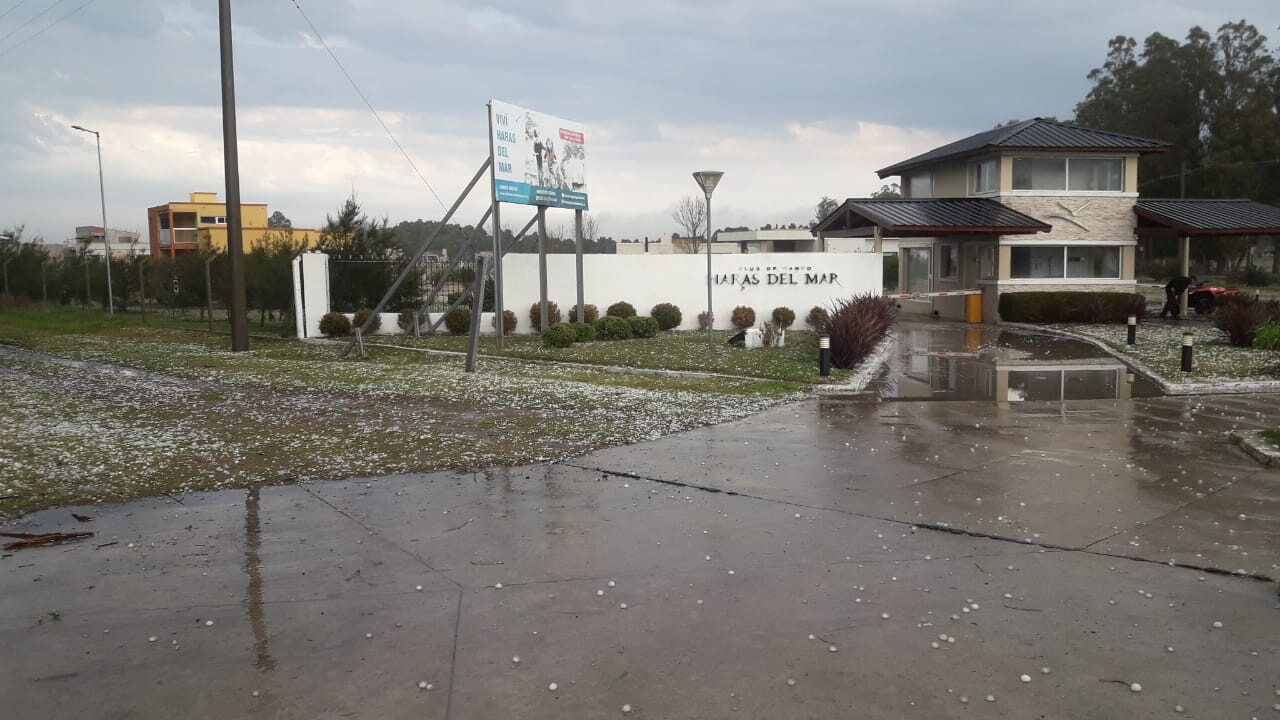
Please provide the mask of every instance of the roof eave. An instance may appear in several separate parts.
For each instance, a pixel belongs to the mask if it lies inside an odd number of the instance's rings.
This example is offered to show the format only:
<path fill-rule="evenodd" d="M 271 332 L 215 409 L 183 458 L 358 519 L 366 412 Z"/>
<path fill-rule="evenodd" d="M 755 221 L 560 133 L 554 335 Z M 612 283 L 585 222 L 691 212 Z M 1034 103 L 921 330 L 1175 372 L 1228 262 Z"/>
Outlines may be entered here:
<path fill-rule="evenodd" d="M 1161 153 L 1169 151 L 1170 146 L 1135 148 L 1100 147 L 1022 146 L 1014 147 L 989 145 L 978 149 L 935 158 L 919 162 L 907 161 L 876 171 L 877 175 L 881 179 L 940 163 L 953 162 L 990 154 L 1009 155 L 1021 153 L 1039 153 L 1044 152 L 1065 153 L 1114 154 L 1122 155 L 1135 154 Z"/>

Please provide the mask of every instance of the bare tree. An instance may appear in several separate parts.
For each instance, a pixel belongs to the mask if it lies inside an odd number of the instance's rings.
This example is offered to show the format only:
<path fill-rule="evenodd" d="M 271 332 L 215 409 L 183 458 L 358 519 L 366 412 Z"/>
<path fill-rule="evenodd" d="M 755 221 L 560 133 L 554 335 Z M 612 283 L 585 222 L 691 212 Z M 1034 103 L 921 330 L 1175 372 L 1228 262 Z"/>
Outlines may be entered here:
<path fill-rule="evenodd" d="M 683 232 L 683 237 L 688 238 L 688 242 L 680 245 L 688 252 L 700 252 L 703 236 L 703 229 L 706 219 L 706 210 L 703 200 L 693 196 L 686 196 L 680 200 L 672 214 L 673 219 Z"/>
<path fill-rule="evenodd" d="M 592 216 L 584 214 L 582 226 L 582 233 L 584 240 L 589 243 L 595 241 L 599 235 L 598 225 Z"/>

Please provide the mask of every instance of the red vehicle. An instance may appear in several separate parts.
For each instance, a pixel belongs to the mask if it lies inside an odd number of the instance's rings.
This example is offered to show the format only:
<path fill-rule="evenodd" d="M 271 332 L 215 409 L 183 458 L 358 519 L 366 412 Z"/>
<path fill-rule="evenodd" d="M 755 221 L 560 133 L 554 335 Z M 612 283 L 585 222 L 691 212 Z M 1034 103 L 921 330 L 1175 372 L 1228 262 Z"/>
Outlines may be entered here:
<path fill-rule="evenodd" d="M 1237 289 L 1218 286 L 1208 286 L 1204 281 L 1189 287 L 1188 306 L 1194 309 L 1197 314 L 1210 314 L 1222 298 L 1241 295 L 1241 291 Z"/>

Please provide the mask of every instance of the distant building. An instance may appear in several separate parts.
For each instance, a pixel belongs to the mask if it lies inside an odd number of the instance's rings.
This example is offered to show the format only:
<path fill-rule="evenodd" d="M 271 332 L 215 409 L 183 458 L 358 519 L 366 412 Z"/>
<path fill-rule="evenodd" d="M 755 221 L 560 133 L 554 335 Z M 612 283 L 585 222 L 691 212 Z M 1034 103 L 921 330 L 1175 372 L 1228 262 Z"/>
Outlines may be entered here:
<path fill-rule="evenodd" d="M 191 192 L 188 201 L 176 201 L 149 208 L 148 215 L 150 250 L 153 255 L 173 256 L 198 251 L 203 247 L 222 252 L 227 248 L 227 204 L 217 202 L 217 192 Z M 306 247 L 314 247 L 319 241 L 320 231 L 308 228 L 275 228 L 268 225 L 268 206 L 264 203 L 241 203 L 241 226 L 245 252 L 250 252 L 256 245 L 275 233 L 291 233 L 295 241 L 302 241 Z"/>
<path fill-rule="evenodd" d="M 76 251 L 82 251 L 91 256 L 103 256 L 108 245 L 113 257 L 149 254 L 148 246 L 139 242 L 140 236 L 139 232 L 111 229 L 107 233 L 107 243 L 104 244 L 102 226 L 76 226 L 74 239 Z"/>
<path fill-rule="evenodd" d="M 672 233 L 670 237 L 661 238 L 654 241 L 640 240 L 630 243 L 617 243 L 615 249 L 615 254 L 661 254 L 665 255 L 680 254 L 705 254 L 705 249 L 702 244 L 704 238 L 684 238 Z M 713 242 L 712 250 L 713 254 L 732 254 L 738 252 L 735 247 L 719 245 Z"/>

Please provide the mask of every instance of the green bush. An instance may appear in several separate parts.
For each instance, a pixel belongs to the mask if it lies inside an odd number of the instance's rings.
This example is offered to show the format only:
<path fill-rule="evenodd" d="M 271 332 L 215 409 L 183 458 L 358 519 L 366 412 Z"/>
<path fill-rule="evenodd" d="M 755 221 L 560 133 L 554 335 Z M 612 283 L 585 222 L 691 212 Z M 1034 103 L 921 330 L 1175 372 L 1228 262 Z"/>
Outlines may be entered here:
<path fill-rule="evenodd" d="M 651 315 L 658 323 L 660 330 L 665 331 L 678 327 L 682 321 L 682 313 L 678 307 L 670 303 L 661 303 L 651 308 Z"/>
<path fill-rule="evenodd" d="M 366 307 L 362 307 L 355 312 L 352 324 L 353 328 L 357 328 L 362 327 L 366 320 L 372 317 L 372 321 L 365 333 L 372 334 L 380 328 L 381 324 L 381 316 L 373 314 L 372 310 Z"/>
<path fill-rule="evenodd" d="M 1260 349 L 1276 351 L 1280 349 L 1280 324 L 1275 323 L 1271 323 L 1261 327 L 1256 331 L 1254 339 L 1254 346 Z"/>
<path fill-rule="evenodd" d="M 517 324 L 517 318 L 514 312 L 510 310 L 504 310 L 503 315 L 503 330 L 504 334 L 509 335 L 515 331 Z M 491 320 L 491 324 L 495 329 L 497 326 L 497 315 Z"/>
<path fill-rule="evenodd" d="M 444 323 L 449 332 L 454 335 L 461 335 L 469 333 L 471 321 L 472 311 L 469 307 L 457 307 L 445 317 Z"/>
<path fill-rule="evenodd" d="M 331 312 L 324 315 L 319 324 L 319 328 L 321 333 L 328 337 L 337 337 L 349 335 L 352 328 L 351 321 L 342 313 Z"/>
<path fill-rule="evenodd" d="M 636 310 L 629 302 L 621 301 L 609 306 L 606 313 L 607 316 L 613 316 L 623 318 L 631 318 L 637 315 Z"/>
<path fill-rule="evenodd" d="M 590 323 L 572 323 L 571 326 L 574 330 L 576 334 L 576 342 L 588 342 L 596 340 L 595 326 Z"/>
<path fill-rule="evenodd" d="M 1145 311 L 1146 301 L 1142 295 L 1135 293 L 1066 291 L 1018 292 L 1001 294 L 999 302 L 999 315 L 1001 320 L 1009 322 L 1048 323 L 1125 324 L 1130 314 L 1142 318 Z"/>
<path fill-rule="evenodd" d="M 809 312 L 806 317 L 806 321 L 813 330 L 821 334 L 830 318 L 829 313 L 826 309 L 820 306 L 814 306 Z"/>
<path fill-rule="evenodd" d="M 413 318 L 417 311 L 415 308 L 407 308 L 400 311 L 397 318 L 397 324 L 400 329 L 405 330 L 411 330 L 412 328 Z"/>
<path fill-rule="evenodd" d="M 1227 337 L 1229 344 L 1239 347 L 1254 347 L 1257 333 L 1265 326 L 1275 323 L 1280 323 L 1280 301 L 1257 301 L 1247 297 L 1228 298 L 1219 304 L 1213 315 L 1214 326 L 1223 332 Z"/>
<path fill-rule="evenodd" d="M 796 315 L 794 311 L 785 306 L 776 308 L 772 311 L 771 316 L 774 323 L 781 329 L 787 329 L 794 323 Z"/>
<path fill-rule="evenodd" d="M 746 306 L 739 306 L 734 308 L 731 318 L 732 323 L 739 329 L 746 329 L 755 326 L 756 316 L 753 308 Z"/>
<path fill-rule="evenodd" d="M 625 318 L 609 315 L 595 322 L 595 331 L 597 339 L 604 341 L 623 340 L 632 338 L 631 323 Z"/>
<path fill-rule="evenodd" d="M 540 302 L 536 302 L 532 304 L 530 311 L 530 320 L 534 331 L 539 333 L 542 329 L 541 322 Z M 547 305 L 548 311 L 548 325 L 554 325 L 561 322 L 562 317 L 559 309 L 556 303 L 548 301 Z"/>
<path fill-rule="evenodd" d="M 660 324 L 655 318 L 646 316 L 637 316 L 629 320 L 633 337 L 640 338 L 652 338 L 657 336 L 660 331 Z"/>
<path fill-rule="evenodd" d="M 577 334 L 573 327 L 565 323 L 557 323 L 550 326 L 543 334 L 543 341 L 546 346 L 557 348 L 563 348 L 571 346 L 576 340 Z"/>

